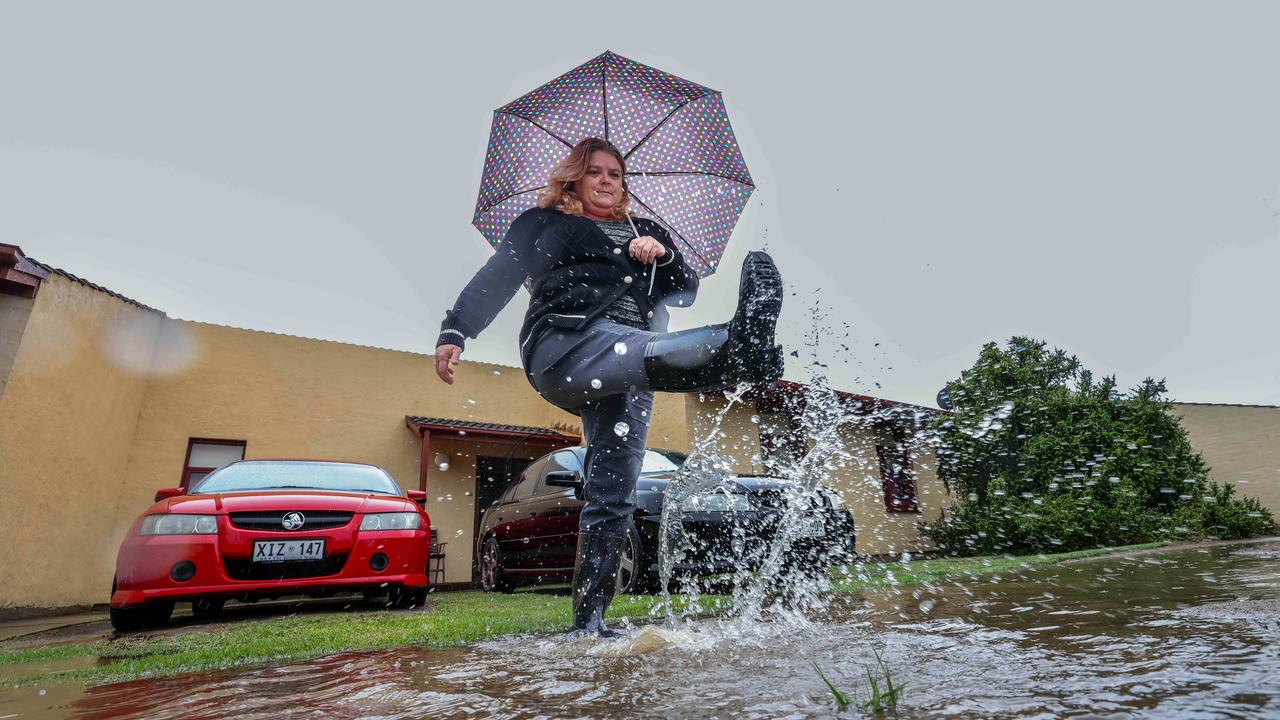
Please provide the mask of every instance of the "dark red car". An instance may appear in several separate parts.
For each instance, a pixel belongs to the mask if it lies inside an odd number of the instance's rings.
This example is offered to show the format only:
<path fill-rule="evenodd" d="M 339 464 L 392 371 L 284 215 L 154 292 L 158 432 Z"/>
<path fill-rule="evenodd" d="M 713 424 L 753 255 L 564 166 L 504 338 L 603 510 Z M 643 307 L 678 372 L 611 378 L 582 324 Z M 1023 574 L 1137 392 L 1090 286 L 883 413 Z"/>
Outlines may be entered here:
<path fill-rule="evenodd" d="M 134 522 L 119 551 L 110 606 L 111 622 L 120 631 L 167 623 L 176 602 L 192 602 L 193 615 L 216 616 L 227 599 L 252 600 L 290 595 L 324 596 L 343 591 L 388 596 L 395 607 L 420 606 L 426 595 L 430 527 L 422 491 L 404 491 L 387 472 L 373 465 L 325 461 L 289 460 L 253 460 L 234 462 L 213 472 L 184 494 L 182 487 L 157 492 L 156 503 Z"/>

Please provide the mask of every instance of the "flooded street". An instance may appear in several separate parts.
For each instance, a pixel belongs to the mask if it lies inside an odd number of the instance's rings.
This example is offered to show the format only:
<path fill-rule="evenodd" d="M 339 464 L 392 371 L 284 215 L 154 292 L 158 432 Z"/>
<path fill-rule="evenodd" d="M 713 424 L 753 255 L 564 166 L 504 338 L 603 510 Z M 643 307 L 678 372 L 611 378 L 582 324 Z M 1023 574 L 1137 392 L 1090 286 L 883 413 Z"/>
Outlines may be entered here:
<path fill-rule="evenodd" d="M 866 668 L 874 668 L 877 649 L 895 682 L 907 685 L 897 710 L 900 717 L 1243 717 L 1274 717 L 1280 713 L 1280 541 L 1143 553 L 1047 566 L 1013 575 L 836 597 L 821 618 L 773 617 L 763 622 L 700 620 L 678 629 L 655 626 L 631 628 L 631 640 L 596 641 L 551 637 L 509 638 L 460 649 L 436 651 L 417 649 L 333 656 L 305 663 L 233 673 L 208 673 L 87 688 L 69 685 L 15 688 L 0 692 L 0 717 L 66 716 L 87 718 L 314 717 L 426 718 L 471 717 L 831 717 L 838 710 L 812 664 L 816 663 L 837 688 L 859 701 L 866 699 Z M 851 706 L 839 713 L 852 718 L 866 713 Z"/>

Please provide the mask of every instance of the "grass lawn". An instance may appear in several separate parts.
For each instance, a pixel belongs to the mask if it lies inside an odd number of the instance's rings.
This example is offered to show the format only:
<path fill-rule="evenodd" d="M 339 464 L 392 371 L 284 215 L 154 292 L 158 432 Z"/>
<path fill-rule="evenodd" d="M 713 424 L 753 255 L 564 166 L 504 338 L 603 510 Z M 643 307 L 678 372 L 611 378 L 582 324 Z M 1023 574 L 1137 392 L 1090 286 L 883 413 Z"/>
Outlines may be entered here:
<path fill-rule="evenodd" d="M 257 666 L 298 661 L 341 652 L 381 650 L 413 645 L 432 648 L 453 647 L 500 636 L 566 631 L 570 625 L 570 597 L 523 592 L 508 595 L 465 591 L 430 595 L 425 611 L 347 611 L 330 614 L 311 614 L 212 626 L 206 631 L 160 635 L 133 634 L 89 644 L 14 650 L 0 646 L 0 681 L 19 684 L 77 681 L 92 684 L 204 670 Z M 1045 555 L 927 560 L 907 563 L 868 563 L 834 571 L 833 591 L 843 593 L 936 581 L 974 578 L 1073 559 L 1159 546 L 1153 544 Z M 623 596 L 612 602 L 608 617 L 648 618 L 660 599 L 654 596 Z M 706 595 L 691 609 L 682 598 L 672 598 L 676 607 L 708 615 L 725 606 L 727 598 Z"/>

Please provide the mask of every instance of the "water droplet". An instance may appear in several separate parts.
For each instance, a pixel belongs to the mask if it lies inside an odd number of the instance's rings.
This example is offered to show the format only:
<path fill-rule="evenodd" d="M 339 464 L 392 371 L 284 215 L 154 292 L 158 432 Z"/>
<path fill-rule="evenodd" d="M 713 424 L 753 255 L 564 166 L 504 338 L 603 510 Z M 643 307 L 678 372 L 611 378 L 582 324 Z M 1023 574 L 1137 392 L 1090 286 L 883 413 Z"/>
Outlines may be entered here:
<path fill-rule="evenodd" d="M 613 347 L 614 352 L 619 355 L 625 355 L 627 352 L 627 347 L 625 343 L 621 342 L 617 342 Z"/>
<path fill-rule="evenodd" d="M 600 389 L 602 386 L 602 381 L 598 379 L 591 379 L 590 383 L 593 389 Z"/>
<path fill-rule="evenodd" d="M 750 418 L 752 423 L 756 424 L 760 424 L 761 419 L 760 415 L 756 414 L 752 414 Z"/>
<path fill-rule="evenodd" d="M 617 422 L 613 429 L 616 435 L 620 437 L 625 437 L 629 433 L 630 429 L 629 425 L 625 422 Z"/>
<path fill-rule="evenodd" d="M 529 537 L 525 537 L 522 541 L 524 544 L 528 544 L 530 542 L 530 538 Z"/>

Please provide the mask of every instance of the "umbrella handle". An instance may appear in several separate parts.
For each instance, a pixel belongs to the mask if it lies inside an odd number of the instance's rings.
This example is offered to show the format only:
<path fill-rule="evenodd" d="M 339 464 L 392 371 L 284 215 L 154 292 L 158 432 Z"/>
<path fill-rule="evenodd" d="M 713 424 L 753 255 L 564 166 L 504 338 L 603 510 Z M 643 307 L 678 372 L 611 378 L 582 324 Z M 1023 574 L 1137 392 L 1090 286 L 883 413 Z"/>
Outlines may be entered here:
<path fill-rule="evenodd" d="M 648 293 L 651 297 L 656 273 L 657 261 L 656 258 L 653 262 L 653 267 L 650 268 L 650 280 Z M 640 237 L 631 215 L 629 208 L 625 213 L 630 224 L 637 239 Z"/>

